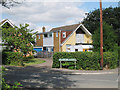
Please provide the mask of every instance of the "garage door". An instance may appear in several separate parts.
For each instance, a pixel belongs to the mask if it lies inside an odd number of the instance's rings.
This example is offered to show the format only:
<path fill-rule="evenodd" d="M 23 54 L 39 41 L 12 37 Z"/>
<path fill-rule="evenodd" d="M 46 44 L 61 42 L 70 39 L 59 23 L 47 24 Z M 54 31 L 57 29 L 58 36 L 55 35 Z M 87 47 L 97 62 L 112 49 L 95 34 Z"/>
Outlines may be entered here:
<path fill-rule="evenodd" d="M 34 48 L 34 50 L 38 52 L 42 51 L 42 48 Z"/>

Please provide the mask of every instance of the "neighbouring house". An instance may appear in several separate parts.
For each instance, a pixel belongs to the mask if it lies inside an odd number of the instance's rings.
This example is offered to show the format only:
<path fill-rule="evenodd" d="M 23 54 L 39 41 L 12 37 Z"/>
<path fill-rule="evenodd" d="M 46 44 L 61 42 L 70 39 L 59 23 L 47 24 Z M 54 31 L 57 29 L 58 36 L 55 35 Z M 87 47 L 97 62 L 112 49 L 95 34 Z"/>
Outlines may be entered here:
<path fill-rule="evenodd" d="M 6 28 L 13 27 L 14 29 L 14 25 L 7 19 L 6 19 L 0 22 L 0 50 L 2 51 L 3 48 L 5 48 L 5 43 L 2 41 L 2 28 Z M 3 45 L 4 43 L 4 46 L 1 45 Z"/>
<path fill-rule="evenodd" d="M 14 28 L 16 26 L 13 24 L 12 23 L 10 20 L 6 19 L 0 22 L 0 30 L 1 34 L 0 37 L 1 35 L 0 40 L 0 50 L 2 50 L 7 46 L 4 46 L 8 44 L 3 42 L 5 41 L 2 41 L 2 28 L 7 28 L 11 27 Z M 28 54 L 26 56 L 34 55 L 32 53 L 32 51 L 28 52 Z M 33 47 L 33 44 L 28 43 L 28 45 L 32 45 Z M 15 49 L 14 52 L 17 52 Z M 20 53 L 20 50 L 19 51 Z"/>
<path fill-rule="evenodd" d="M 34 47 L 34 50 L 38 51 L 42 51 L 57 52 L 68 52 L 83 51 L 92 51 L 93 46 L 92 45 L 92 34 L 87 30 L 83 24 L 73 24 L 75 25 L 60 26 L 62 27 L 52 28 L 49 32 L 45 32 L 45 27 L 41 28 L 43 29 L 43 32 L 41 33 L 36 34 L 36 47 Z"/>

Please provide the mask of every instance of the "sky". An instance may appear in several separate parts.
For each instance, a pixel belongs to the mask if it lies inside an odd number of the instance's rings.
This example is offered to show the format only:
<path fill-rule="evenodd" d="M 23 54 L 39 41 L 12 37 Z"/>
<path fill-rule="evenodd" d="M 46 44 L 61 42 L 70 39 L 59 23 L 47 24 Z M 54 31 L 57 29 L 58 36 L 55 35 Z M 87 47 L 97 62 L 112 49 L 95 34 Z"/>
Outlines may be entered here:
<path fill-rule="evenodd" d="M 94 11 L 94 10 L 99 8 L 99 0 L 98 1 L 94 0 L 70 0 L 72 1 L 64 0 L 50 0 L 49 2 L 46 0 L 30 0 L 23 2 L 23 3 L 9 9 L 6 8 L 1 6 L 0 7 L 2 7 L 2 10 L 0 10 L 0 16 L 0 20 L 8 19 L 14 24 L 18 26 L 20 25 L 18 24 L 24 24 L 26 23 L 30 25 L 29 27 L 30 29 L 34 29 L 34 31 L 42 32 L 42 27 L 44 26 L 46 27 L 46 31 L 48 31 L 52 28 L 67 25 L 76 24 L 80 22 L 86 17 L 85 13 L 89 13 L 90 11 Z M 103 8 L 114 7 L 118 7 L 118 1 L 120 0 L 110 0 L 106 1 L 103 0 L 102 6 Z M 110 1 L 112 2 L 107 2 Z"/>

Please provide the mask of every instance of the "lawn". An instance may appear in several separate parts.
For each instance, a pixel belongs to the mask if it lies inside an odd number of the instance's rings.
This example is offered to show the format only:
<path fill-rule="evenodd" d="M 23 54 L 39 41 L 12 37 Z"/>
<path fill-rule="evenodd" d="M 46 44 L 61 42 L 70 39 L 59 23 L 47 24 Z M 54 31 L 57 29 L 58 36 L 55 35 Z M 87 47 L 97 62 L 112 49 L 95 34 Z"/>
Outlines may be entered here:
<path fill-rule="evenodd" d="M 32 59 L 28 60 L 30 61 L 24 61 L 24 65 L 27 66 L 35 64 L 40 64 L 46 62 L 46 61 L 36 58 Z"/>

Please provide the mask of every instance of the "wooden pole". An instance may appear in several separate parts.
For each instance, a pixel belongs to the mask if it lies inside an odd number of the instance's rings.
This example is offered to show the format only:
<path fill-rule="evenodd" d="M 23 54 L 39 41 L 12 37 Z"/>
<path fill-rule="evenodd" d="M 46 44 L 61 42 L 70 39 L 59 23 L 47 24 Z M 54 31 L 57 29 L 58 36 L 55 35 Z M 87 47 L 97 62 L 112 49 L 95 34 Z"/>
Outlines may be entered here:
<path fill-rule="evenodd" d="M 101 63 L 100 63 L 102 70 L 103 68 L 103 27 L 102 23 L 103 25 L 102 18 L 102 0 L 100 0 L 100 51 L 101 59 Z"/>

